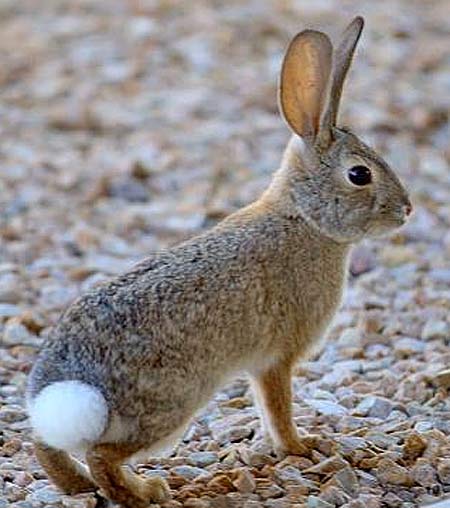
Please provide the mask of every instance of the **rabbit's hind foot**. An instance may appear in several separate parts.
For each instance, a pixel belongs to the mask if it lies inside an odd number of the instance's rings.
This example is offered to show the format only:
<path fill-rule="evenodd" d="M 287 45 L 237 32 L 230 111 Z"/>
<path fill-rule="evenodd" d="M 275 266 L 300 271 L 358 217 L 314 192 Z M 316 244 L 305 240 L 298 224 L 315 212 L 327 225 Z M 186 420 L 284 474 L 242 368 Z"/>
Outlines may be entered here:
<path fill-rule="evenodd" d="M 147 508 L 151 502 L 161 503 L 170 499 L 170 491 L 166 482 L 161 478 L 142 479 L 130 471 L 121 467 L 125 460 L 138 452 L 143 447 L 130 444 L 112 443 L 108 444 L 99 444 L 88 450 L 86 457 L 92 476 L 99 486 L 103 494 L 112 501 L 119 504 L 125 508 Z"/>
<path fill-rule="evenodd" d="M 35 442 L 34 445 L 35 454 L 40 464 L 53 483 L 65 493 L 73 495 L 84 492 L 95 491 L 99 489 L 90 476 L 86 467 L 65 452 L 48 446 L 41 442 Z"/>

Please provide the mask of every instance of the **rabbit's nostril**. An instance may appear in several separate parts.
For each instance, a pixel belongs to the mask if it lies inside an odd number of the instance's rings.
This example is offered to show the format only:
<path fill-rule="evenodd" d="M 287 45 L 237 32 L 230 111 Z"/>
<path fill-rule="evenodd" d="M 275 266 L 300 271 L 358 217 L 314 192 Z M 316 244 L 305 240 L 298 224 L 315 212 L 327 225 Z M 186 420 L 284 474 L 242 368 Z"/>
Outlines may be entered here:
<path fill-rule="evenodd" d="M 404 205 L 404 211 L 406 216 L 409 216 L 412 212 L 413 209 L 411 203 L 407 203 L 409 204 Z"/>

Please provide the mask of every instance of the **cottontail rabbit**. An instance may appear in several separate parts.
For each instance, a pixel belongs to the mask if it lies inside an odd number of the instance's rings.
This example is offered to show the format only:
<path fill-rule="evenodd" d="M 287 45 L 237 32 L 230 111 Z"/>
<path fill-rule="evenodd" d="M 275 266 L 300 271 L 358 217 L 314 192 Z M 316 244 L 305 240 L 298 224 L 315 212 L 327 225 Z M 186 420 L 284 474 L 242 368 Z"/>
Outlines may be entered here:
<path fill-rule="evenodd" d="M 192 417 L 226 381 L 242 371 L 249 373 L 265 424 L 276 448 L 291 454 L 308 454 L 308 440 L 299 437 L 291 413 L 291 376 L 293 365 L 319 345 L 341 301 L 351 245 L 362 238 L 387 232 L 403 224 L 412 208 L 404 187 L 385 161 L 347 129 L 335 126 L 342 88 L 364 21 L 357 16 L 347 28 L 335 53 L 326 34 L 308 29 L 295 36 L 287 50 L 281 71 L 279 100 L 281 111 L 293 133 L 278 171 L 264 194 L 255 202 L 235 213 L 207 232 L 141 262 L 134 269 L 88 292 L 71 306 L 56 325 L 29 378 L 28 401 L 37 457 L 53 482 L 69 494 L 100 487 L 108 498 L 130 508 L 140 508 L 165 499 L 169 493 L 166 483 L 159 477 L 144 481 L 120 467 L 125 460 L 141 452 L 153 453 L 173 443 L 183 432 Z M 84 451 L 88 468 L 69 456 L 69 452 Z"/>

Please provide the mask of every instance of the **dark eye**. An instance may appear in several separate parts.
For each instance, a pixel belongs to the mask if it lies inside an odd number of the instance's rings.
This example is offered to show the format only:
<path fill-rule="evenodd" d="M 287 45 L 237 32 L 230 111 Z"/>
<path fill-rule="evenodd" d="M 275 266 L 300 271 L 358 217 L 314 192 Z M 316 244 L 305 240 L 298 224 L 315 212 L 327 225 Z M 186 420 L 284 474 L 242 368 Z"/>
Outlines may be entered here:
<path fill-rule="evenodd" d="M 351 183 L 357 186 L 364 186 L 370 184 L 372 180 L 372 177 L 370 169 L 362 165 L 358 165 L 353 167 L 348 170 L 348 177 Z"/>

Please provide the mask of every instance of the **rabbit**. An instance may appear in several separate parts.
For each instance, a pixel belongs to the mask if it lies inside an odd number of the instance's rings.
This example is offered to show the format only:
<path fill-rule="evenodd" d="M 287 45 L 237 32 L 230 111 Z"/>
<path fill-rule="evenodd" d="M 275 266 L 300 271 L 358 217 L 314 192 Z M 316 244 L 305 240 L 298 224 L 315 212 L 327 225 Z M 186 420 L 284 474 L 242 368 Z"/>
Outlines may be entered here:
<path fill-rule="evenodd" d="M 243 372 L 249 376 L 264 427 L 277 451 L 288 454 L 308 455 L 315 441 L 307 435 L 302 437 L 293 421 L 291 380 L 294 365 L 318 349 L 340 304 L 352 245 L 364 238 L 386 234 L 404 224 L 413 208 L 401 181 L 382 158 L 347 129 L 336 124 L 344 81 L 365 22 L 358 16 L 349 25 L 335 51 L 326 33 L 307 29 L 294 36 L 284 56 L 279 83 L 279 107 L 292 133 L 280 166 L 267 189 L 258 200 L 232 214 L 207 232 L 145 259 L 129 271 L 85 293 L 68 308 L 52 330 L 30 373 L 27 391 L 28 410 L 34 434 L 35 454 L 51 480 L 66 493 L 73 493 L 99 489 L 108 498 L 126 508 L 141 508 L 170 498 L 169 488 L 162 478 L 143 479 L 121 466 L 132 457 L 153 454 L 173 445 L 184 432 L 191 419 L 226 382 Z M 83 454 L 87 466 L 72 456 L 78 452 Z"/>

